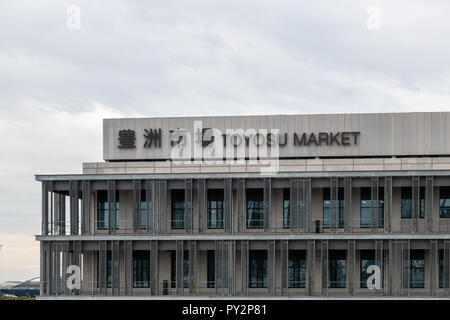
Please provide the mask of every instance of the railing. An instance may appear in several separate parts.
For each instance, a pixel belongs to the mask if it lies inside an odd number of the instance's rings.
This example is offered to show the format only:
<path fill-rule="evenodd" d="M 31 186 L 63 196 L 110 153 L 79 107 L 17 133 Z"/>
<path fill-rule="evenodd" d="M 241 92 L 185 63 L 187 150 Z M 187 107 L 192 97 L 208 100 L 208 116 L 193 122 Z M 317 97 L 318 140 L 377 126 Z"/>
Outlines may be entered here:
<path fill-rule="evenodd" d="M 100 288 L 98 281 L 82 281 L 80 290 L 64 288 L 62 280 L 55 290 L 48 294 L 46 290 L 49 282 L 45 280 L 42 284 L 44 289 L 40 296 L 56 296 L 60 295 L 65 296 L 134 296 L 138 297 L 151 296 L 202 296 L 206 297 L 232 296 L 240 297 L 245 296 L 254 296 L 305 297 L 309 296 L 318 297 L 322 296 L 337 297 L 363 297 L 380 296 L 391 297 L 388 293 L 387 283 L 383 283 L 382 289 L 375 289 L 361 288 L 358 282 L 358 287 L 352 288 L 346 282 L 340 283 L 344 285 L 341 287 L 332 287 L 329 285 L 324 289 L 320 285 L 316 285 L 309 291 L 306 287 L 302 288 L 283 288 L 279 285 L 274 286 L 270 289 L 267 287 L 253 287 L 247 286 L 244 293 L 240 285 L 234 288 L 208 288 L 208 281 L 199 281 L 183 288 L 177 288 L 171 285 L 172 282 L 167 280 L 158 282 L 158 288 L 133 286 L 129 292 L 122 281 L 119 286 L 113 288 L 111 286 Z M 449 288 L 436 288 L 436 291 L 432 293 L 429 287 L 419 288 L 415 288 L 410 285 L 409 289 L 400 287 L 393 292 L 392 296 L 444 297 L 448 297 L 448 292 Z M 142 283 L 149 284 L 151 281 L 144 281 Z"/>
<path fill-rule="evenodd" d="M 368 219 L 352 219 L 351 223 L 340 225 L 337 222 L 335 227 L 332 227 L 328 219 L 314 219 L 310 226 L 308 233 L 306 227 L 284 227 L 285 223 L 285 219 L 272 219 L 268 228 L 264 230 L 264 220 L 258 220 L 256 225 L 250 226 L 246 223 L 243 227 L 244 232 L 238 232 L 238 226 L 234 224 L 232 234 L 255 234 L 263 232 L 273 234 L 340 234 L 344 233 L 349 234 L 384 234 L 389 233 L 394 234 L 413 234 L 450 233 L 450 220 L 446 223 L 435 223 L 431 225 L 427 225 L 425 219 L 421 218 L 415 222 L 411 218 L 404 219 L 397 219 L 390 224 L 390 231 L 388 232 L 386 221 L 383 222 L 382 227 L 378 225 L 378 220 L 375 226 L 363 224 Z M 142 235 L 157 234 L 161 235 L 180 234 L 229 234 L 225 230 L 223 223 L 213 227 L 207 227 L 203 230 L 198 227 L 196 221 L 193 228 L 186 228 L 185 220 L 168 220 L 167 231 L 163 232 L 156 230 L 148 229 L 143 226 L 137 228 L 131 227 L 132 223 L 128 223 L 126 228 L 120 225 L 113 232 L 118 235 Z M 61 228 L 57 223 L 53 224 L 49 223 L 47 235 L 57 235 L 61 234 Z M 97 229 L 97 220 L 94 223 L 95 229 L 89 233 L 84 233 L 91 235 L 96 234 L 100 235 L 109 234 L 109 229 Z M 71 235 L 70 221 L 65 221 L 65 225 L 63 230 L 65 235 Z M 81 234 L 81 222 L 78 227 L 77 235 Z M 178 228 L 173 228 L 173 221 Z"/>

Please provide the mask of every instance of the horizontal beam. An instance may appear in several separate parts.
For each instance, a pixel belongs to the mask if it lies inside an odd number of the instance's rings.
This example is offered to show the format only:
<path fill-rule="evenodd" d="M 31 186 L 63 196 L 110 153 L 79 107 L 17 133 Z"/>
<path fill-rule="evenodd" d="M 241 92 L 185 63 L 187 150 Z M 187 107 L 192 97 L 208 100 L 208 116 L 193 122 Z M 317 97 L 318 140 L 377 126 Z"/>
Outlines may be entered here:
<path fill-rule="evenodd" d="M 306 177 L 317 178 L 340 177 L 378 177 L 391 176 L 395 177 L 422 176 L 450 176 L 450 170 L 418 170 L 414 171 L 340 171 L 318 172 L 279 172 L 272 174 L 250 173 L 176 173 L 154 174 L 100 174 L 96 175 L 88 174 L 50 175 L 35 175 L 36 181 L 49 181 L 84 180 L 122 180 L 145 179 L 195 179 L 199 178 L 210 179 L 239 178 L 260 178 L 265 176 L 275 178 Z"/>
<path fill-rule="evenodd" d="M 195 235 L 191 234 L 177 235 L 93 235 L 74 235 L 60 236 L 56 235 L 52 236 L 38 235 L 35 236 L 36 240 L 41 241 L 94 241 L 117 240 L 131 240 L 135 241 L 144 240 L 207 240 L 295 240 L 369 240 L 398 239 L 424 240 L 441 239 L 450 239 L 450 234 L 374 234 L 271 234 L 266 233 L 262 234 L 243 234 L 239 235 L 233 234 L 228 235 L 224 234 L 207 234 Z"/>

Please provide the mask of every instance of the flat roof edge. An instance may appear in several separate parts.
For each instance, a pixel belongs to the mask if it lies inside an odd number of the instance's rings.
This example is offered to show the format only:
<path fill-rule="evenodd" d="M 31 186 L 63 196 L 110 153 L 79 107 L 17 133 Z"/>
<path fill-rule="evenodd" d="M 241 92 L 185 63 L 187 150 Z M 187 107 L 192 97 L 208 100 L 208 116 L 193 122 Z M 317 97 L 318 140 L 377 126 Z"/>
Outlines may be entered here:
<path fill-rule="evenodd" d="M 52 175 L 35 175 L 36 181 L 42 181 L 85 180 L 121 180 L 144 179 L 162 179 L 197 178 L 206 178 L 210 177 L 215 178 L 271 178 L 308 177 L 314 178 L 329 177 L 354 177 L 399 176 L 450 176 L 450 170 L 418 170 L 408 171 L 338 171 L 316 172 L 281 172 L 273 174 L 249 173 L 175 173 L 153 174 L 74 174 Z"/>
<path fill-rule="evenodd" d="M 186 118 L 184 119 L 205 118 L 220 118 L 243 117 L 262 117 L 285 116 L 289 117 L 294 116 L 325 116 L 323 115 L 332 116 L 359 115 L 385 115 L 408 114 L 436 114 L 440 113 L 445 114 L 450 114 L 450 111 L 412 111 L 414 112 L 407 111 L 401 112 L 398 111 L 394 112 L 357 112 L 335 113 L 296 113 L 276 114 L 278 113 L 270 114 L 250 114 L 244 115 L 240 114 L 232 115 L 202 115 L 194 116 L 196 115 L 182 116 L 173 116 L 151 117 L 141 116 L 143 117 L 131 117 L 105 118 L 101 119 L 104 121 L 106 120 L 145 119 L 179 119 Z"/>

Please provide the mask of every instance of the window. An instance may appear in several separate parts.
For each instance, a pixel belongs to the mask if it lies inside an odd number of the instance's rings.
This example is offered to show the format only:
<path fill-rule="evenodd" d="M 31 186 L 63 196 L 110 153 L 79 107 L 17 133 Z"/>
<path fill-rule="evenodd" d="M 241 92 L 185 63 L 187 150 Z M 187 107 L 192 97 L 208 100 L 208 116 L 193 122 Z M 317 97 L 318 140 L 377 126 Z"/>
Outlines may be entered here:
<path fill-rule="evenodd" d="M 424 278 L 425 272 L 424 251 L 422 250 L 411 250 L 410 255 L 410 288 L 424 288 Z"/>
<path fill-rule="evenodd" d="M 346 288 L 346 254 L 345 250 L 336 250 L 329 252 L 329 257 L 328 280 L 328 288 Z"/>
<path fill-rule="evenodd" d="M 445 286 L 445 269 L 444 250 L 439 250 L 439 288 L 444 288 Z"/>
<path fill-rule="evenodd" d="M 267 288 L 267 250 L 251 250 L 249 253 L 249 288 Z"/>
<path fill-rule="evenodd" d="M 133 252 L 133 288 L 150 288 L 150 252 L 147 250 L 139 250 Z"/>
<path fill-rule="evenodd" d="M 284 188 L 283 191 L 283 228 L 290 228 L 290 189 L 288 188 Z"/>
<path fill-rule="evenodd" d="M 207 195 L 208 224 L 207 224 L 209 229 L 220 229 L 224 228 L 224 189 L 209 189 Z"/>
<path fill-rule="evenodd" d="M 367 279 L 371 276 L 369 275 L 372 275 L 367 273 L 367 268 L 372 265 L 375 265 L 375 252 L 372 250 L 361 250 L 360 253 L 361 266 L 360 273 L 360 287 L 363 288 L 367 288 Z"/>
<path fill-rule="evenodd" d="M 343 229 L 344 225 L 344 208 L 345 204 L 344 195 L 344 188 L 338 188 L 338 200 L 331 201 L 330 188 L 323 188 L 323 228 L 331 228 L 331 208 L 337 207 L 338 213 L 338 227 Z"/>
<path fill-rule="evenodd" d="M 106 287 L 108 288 L 112 288 L 112 279 L 113 281 L 112 274 L 112 252 L 109 250 L 106 255 Z M 99 288 L 102 280 L 100 274 L 101 274 L 100 269 L 100 254 L 101 253 L 97 252 L 97 287 Z M 115 262 L 115 270 L 118 270 L 118 259 L 116 259 Z M 115 279 L 117 282 L 118 278 L 117 272 L 115 275 Z"/>
<path fill-rule="evenodd" d="M 383 214 L 384 200 L 380 200 L 384 198 L 384 188 L 379 188 L 378 196 L 379 200 L 371 200 L 371 188 L 361 188 L 361 222 L 360 224 L 361 228 L 368 228 L 372 227 L 372 205 L 378 213 L 377 222 L 378 220 L 378 228 L 383 228 L 384 223 Z"/>
<path fill-rule="evenodd" d="M 151 226 L 152 222 L 152 209 L 153 211 L 152 203 L 151 201 L 147 202 L 146 197 L 146 190 L 141 190 L 140 214 L 140 228 L 142 229 L 146 229 Z M 149 211 L 147 216 L 147 204 L 148 205 L 148 209 Z M 147 218 L 148 216 L 149 220 Z"/>
<path fill-rule="evenodd" d="M 185 195 L 184 190 L 174 189 L 171 192 L 171 216 L 172 214 L 171 221 L 171 227 L 174 229 L 184 229 L 185 227 Z"/>
<path fill-rule="evenodd" d="M 108 205 L 108 201 L 107 190 L 99 190 L 97 194 L 98 194 L 98 214 L 97 229 L 104 230 L 108 229 L 109 223 Z M 120 191 L 116 191 L 115 200 L 116 200 L 115 205 L 115 229 L 119 229 L 119 192 Z"/>
<path fill-rule="evenodd" d="M 247 189 L 247 228 L 252 229 L 264 228 L 264 208 L 263 189 Z"/>
<path fill-rule="evenodd" d="M 450 218 L 450 187 L 440 187 L 440 218 Z"/>
<path fill-rule="evenodd" d="M 208 250 L 207 253 L 207 288 L 215 288 L 215 251 L 213 250 Z"/>
<path fill-rule="evenodd" d="M 410 187 L 402 187 L 401 190 L 401 218 L 403 219 L 412 218 L 412 214 L 413 210 L 412 209 L 413 205 L 412 196 L 412 188 Z M 419 193 L 420 205 L 420 218 L 424 218 L 425 204 L 424 195 L 425 197 L 425 189 L 424 187 L 420 187 Z"/>
<path fill-rule="evenodd" d="M 183 253 L 183 284 L 184 288 L 189 288 L 189 256 L 188 251 L 185 250 Z M 171 253 L 171 286 L 172 288 L 176 288 L 176 251 L 172 250 Z"/>
<path fill-rule="evenodd" d="M 305 251 L 297 250 L 289 250 L 288 271 L 288 288 L 305 288 L 306 284 L 306 258 L 305 260 L 306 255 Z"/>

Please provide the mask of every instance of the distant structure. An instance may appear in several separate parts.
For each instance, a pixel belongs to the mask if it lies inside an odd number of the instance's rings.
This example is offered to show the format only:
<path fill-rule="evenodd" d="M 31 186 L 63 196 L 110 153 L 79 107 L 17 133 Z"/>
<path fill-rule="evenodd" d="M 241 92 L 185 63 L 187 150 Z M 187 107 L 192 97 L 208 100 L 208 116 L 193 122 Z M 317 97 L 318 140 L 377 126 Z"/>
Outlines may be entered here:
<path fill-rule="evenodd" d="M 4 296 L 6 295 L 10 296 L 23 297 L 35 297 L 40 294 L 40 277 L 36 277 L 23 282 L 17 281 L 8 281 L 0 284 L 0 296 Z"/>

